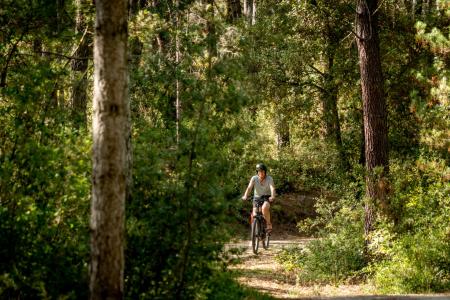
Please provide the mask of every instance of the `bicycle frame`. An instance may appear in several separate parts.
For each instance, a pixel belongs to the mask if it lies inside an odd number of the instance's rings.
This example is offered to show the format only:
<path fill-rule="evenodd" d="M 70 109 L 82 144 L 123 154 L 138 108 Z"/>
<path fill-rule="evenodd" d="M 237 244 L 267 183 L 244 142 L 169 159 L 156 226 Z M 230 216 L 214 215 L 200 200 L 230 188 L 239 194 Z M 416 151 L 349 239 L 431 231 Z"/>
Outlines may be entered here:
<path fill-rule="evenodd" d="M 256 214 L 254 217 L 252 211 L 252 215 L 251 234 L 252 248 L 254 253 L 257 254 L 259 246 L 259 241 L 261 240 L 263 244 L 263 248 L 267 249 L 269 244 L 270 235 L 266 233 L 266 221 L 262 213 L 262 207 L 266 199 L 262 198 L 260 199 L 255 199 L 254 201 L 256 210 Z"/>

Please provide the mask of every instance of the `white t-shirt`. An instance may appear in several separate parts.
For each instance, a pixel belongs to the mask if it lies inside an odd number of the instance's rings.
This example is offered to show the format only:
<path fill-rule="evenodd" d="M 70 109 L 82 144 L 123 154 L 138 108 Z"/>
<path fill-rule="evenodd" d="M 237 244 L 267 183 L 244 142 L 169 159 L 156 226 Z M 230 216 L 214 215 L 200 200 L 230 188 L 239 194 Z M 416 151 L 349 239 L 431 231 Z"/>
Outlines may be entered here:
<path fill-rule="evenodd" d="M 267 176 L 261 184 L 259 177 L 256 175 L 251 178 L 249 185 L 253 188 L 254 188 L 254 196 L 256 197 L 260 197 L 264 195 L 269 195 L 270 197 L 271 193 L 270 186 L 274 186 L 273 178 L 271 176 Z"/>

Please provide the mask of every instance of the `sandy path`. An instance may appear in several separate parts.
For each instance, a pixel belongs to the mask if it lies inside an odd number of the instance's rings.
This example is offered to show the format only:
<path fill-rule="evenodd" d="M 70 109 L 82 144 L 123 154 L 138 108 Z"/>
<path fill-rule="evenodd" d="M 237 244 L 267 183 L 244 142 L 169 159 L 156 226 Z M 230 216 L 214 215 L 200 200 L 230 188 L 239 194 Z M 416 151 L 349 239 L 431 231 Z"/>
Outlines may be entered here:
<path fill-rule="evenodd" d="M 327 285 L 301 286 L 296 283 L 296 275 L 285 271 L 275 259 L 276 254 L 286 247 L 294 245 L 299 245 L 307 243 L 309 239 L 286 235 L 279 237 L 274 236 L 268 250 L 264 250 L 261 246 L 258 255 L 254 255 L 251 250 L 249 241 L 239 241 L 227 245 L 227 248 L 241 249 L 240 253 L 236 255 L 238 263 L 229 268 L 233 270 L 238 274 L 237 279 L 241 284 L 254 288 L 262 292 L 269 294 L 278 299 L 328 299 L 339 300 L 343 299 L 364 300 L 378 300 L 385 299 L 394 300 L 398 299 L 413 300 L 427 299 L 440 300 L 450 300 L 450 294 L 438 295 L 417 295 L 381 296 L 373 295 L 373 287 L 369 285 L 345 285 L 335 286 Z"/>

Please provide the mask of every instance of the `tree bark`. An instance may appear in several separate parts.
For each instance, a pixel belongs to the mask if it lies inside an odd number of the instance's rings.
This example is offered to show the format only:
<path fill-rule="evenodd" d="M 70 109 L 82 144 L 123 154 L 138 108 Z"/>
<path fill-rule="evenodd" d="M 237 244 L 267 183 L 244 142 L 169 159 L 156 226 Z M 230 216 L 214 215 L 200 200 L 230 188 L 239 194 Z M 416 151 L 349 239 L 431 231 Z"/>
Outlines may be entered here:
<path fill-rule="evenodd" d="M 245 10 L 243 11 L 245 16 L 248 17 L 250 10 L 251 12 L 252 4 L 252 0 L 243 0 L 244 5 L 243 9 Z"/>
<path fill-rule="evenodd" d="M 326 74 L 325 85 L 325 89 L 322 93 L 322 98 L 324 114 L 324 118 L 326 125 L 326 137 L 335 144 L 339 154 L 341 164 L 344 169 L 348 170 L 350 167 L 346 154 L 345 155 L 342 139 L 340 123 L 338 112 L 337 104 L 338 100 L 338 88 L 334 84 L 329 81 L 333 79 L 331 74 Z"/>
<path fill-rule="evenodd" d="M 83 125 L 85 126 L 87 122 L 87 103 L 88 95 L 87 97 L 88 78 L 87 74 L 88 66 L 88 60 L 87 58 L 91 52 L 90 45 L 92 41 L 91 34 L 88 33 L 89 22 L 88 21 L 89 17 L 86 13 L 91 5 L 91 2 L 87 0 L 77 0 L 76 3 L 77 8 L 76 25 L 76 31 L 80 38 L 79 44 L 75 45 L 76 49 L 73 56 L 83 58 L 85 59 L 76 59 L 71 61 L 71 68 L 73 72 L 72 91 L 71 95 L 72 115 L 73 120 L 76 126 Z"/>
<path fill-rule="evenodd" d="M 338 151 L 342 167 L 346 169 L 350 169 L 350 165 L 344 151 L 342 140 L 341 130 L 337 104 L 338 102 L 338 87 L 335 82 L 334 67 L 335 53 L 338 46 L 339 40 L 332 31 L 332 25 L 327 23 L 325 33 L 327 42 L 326 51 L 326 69 L 323 76 L 324 78 L 324 88 L 322 92 L 322 98 L 324 115 L 324 119 L 326 126 L 326 134 L 327 138 L 333 141 Z"/>
<path fill-rule="evenodd" d="M 128 9 L 129 17 L 136 16 L 139 11 L 147 6 L 149 1 L 147 0 L 129 0 L 129 4 Z M 152 1 L 155 2 L 157 1 Z"/>
<path fill-rule="evenodd" d="M 240 0 L 227 0 L 227 18 L 228 22 L 232 23 L 234 22 L 242 16 L 242 8 Z"/>
<path fill-rule="evenodd" d="M 275 124 L 276 140 L 278 151 L 280 151 L 290 145 L 290 136 L 289 123 L 287 122 L 287 118 L 284 113 L 280 112 L 277 112 L 276 115 Z"/>
<path fill-rule="evenodd" d="M 256 0 L 244 0 L 244 14 L 251 25 L 254 25 L 256 21 Z"/>
<path fill-rule="evenodd" d="M 90 299 L 122 299 L 124 291 L 123 277 L 124 267 L 124 217 L 126 190 L 127 162 L 127 133 L 129 126 L 129 114 L 127 62 L 127 0 L 96 0 L 96 16 L 94 50 L 94 84 L 93 117 L 93 180 L 91 214 L 91 253 L 90 276 Z"/>
<path fill-rule="evenodd" d="M 207 40 L 209 57 L 217 56 L 217 40 L 216 27 L 214 21 L 214 0 L 207 0 L 206 2 L 208 8 L 206 14 L 207 12 Z"/>
<path fill-rule="evenodd" d="M 256 0 L 252 0 L 252 6 L 253 4 L 252 10 L 251 19 L 251 23 L 253 26 L 256 22 L 256 15 L 257 5 Z"/>
<path fill-rule="evenodd" d="M 176 0 L 175 29 L 176 27 L 175 40 L 175 72 L 176 76 L 175 87 L 175 102 L 176 124 L 176 143 L 178 147 L 181 139 L 180 127 L 181 121 L 181 95 L 180 91 L 181 87 L 181 83 L 179 78 L 178 71 L 180 60 L 180 39 L 179 35 L 180 29 L 180 24 L 181 16 L 180 18 L 179 0 Z"/>
<path fill-rule="evenodd" d="M 386 196 L 385 192 L 384 177 L 388 171 L 388 147 L 387 114 L 386 104 L 384 94 L 383 81 L 379 48 L 377 14 L 374 13 L 378 5 L 377 0 L 357 0 L 356 32 L 357 36 L 357 44 L 359 56 L 362 95 L 363 105 L 364 134 L 365 140 L 365 161 L 367 173 L 366 178 L 366 197 L 367 201 L 365 207 L 365 225 L 366 245 L 368 241 L 369 234 L 373 229 L 375 203 L 385 204 Z M 381 167 L 381 174 L 375 176 L 374 171 L 376 167 Z"/>

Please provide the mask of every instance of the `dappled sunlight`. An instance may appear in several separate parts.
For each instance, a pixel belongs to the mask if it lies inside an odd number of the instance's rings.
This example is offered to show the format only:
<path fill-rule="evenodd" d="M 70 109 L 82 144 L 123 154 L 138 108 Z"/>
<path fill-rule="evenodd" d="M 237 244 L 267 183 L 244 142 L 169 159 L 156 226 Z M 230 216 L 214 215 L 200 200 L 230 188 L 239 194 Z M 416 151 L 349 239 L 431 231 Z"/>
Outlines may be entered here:
<path fill-rule="evenodd" d="M 360 300 L 435 300 L 446 300 L 450 299 L 450 294 L 420 295 L 413 294 L 409 295 L 376 295 L 372 285 L 363 283 L 359 284 L 319 285 L 302 285 L 298 283 L 298 279 L 295 273 L 286 271 L 277 261 L 274 257 L 285 247 L 291 247 L 304 245 L 313 239 L 293 237 L 292 239 L 272 240 L 269 250 L 262 250 L 256 255 L 251 251 L 250 241 L 245 240 L 238 243 L 228 244 L 229 249 L 237 247 L 243 251 L 237 257 L 237 264 L 229 266 L 235 276 L 236 280 L 241 284 L 248 287 L 270 295 L 278 299 L 318 300 L 322 299 L 339 300 L 349 299 Z"/>

